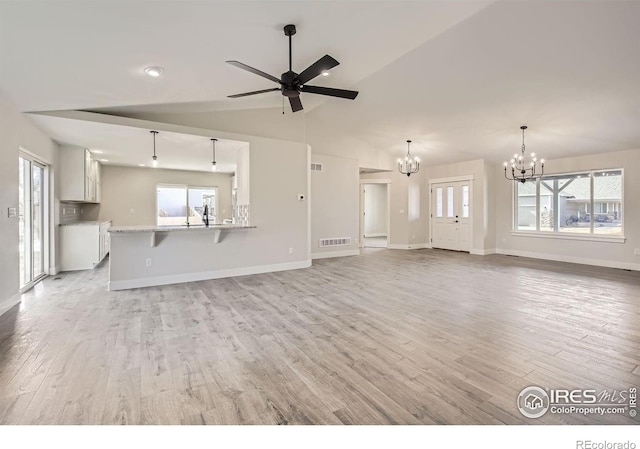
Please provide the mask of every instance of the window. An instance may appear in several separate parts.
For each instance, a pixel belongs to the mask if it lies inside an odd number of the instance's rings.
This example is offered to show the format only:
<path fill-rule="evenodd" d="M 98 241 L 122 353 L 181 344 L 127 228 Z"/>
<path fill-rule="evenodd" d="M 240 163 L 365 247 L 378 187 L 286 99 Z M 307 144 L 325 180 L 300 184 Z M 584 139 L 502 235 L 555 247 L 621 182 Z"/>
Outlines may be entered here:
<path fill-rule="evenodd" d="M 437 209 L 436 216 L 438 217 L 442 217 L 443 215 L 443 191 L 442 187 L 438 187 L 436 191 L 437 193 L 437 199 L 436 203 L 437 205 Z"/>
<path fill-rule="evenodd" d="M 544 176 L 535 180 L 522 183 L 515 183 L 515 229 L 521 231 L 582 235 L 615 236 L 622 236 L 623 224 L 623 188 L 622 170 L 599 170 L 580 173 Z"/>
<path fill-rule="evenodd" d="M 464 185 L 463 187 L 462 185 L 462 217 L 464 218 L 468 218 L 469 216 L 469 187 L 468 185 Z"/>
<path fill-rule="evenodd" d="M 528 181 L 524 183 L 516 182 L 516 230 L 532 231 L 536 231 L 536 218 L 537 214 L 536 197 L 536 181 Z"/>
<path fill-rule="evenodd" d="M 454 188 L 452 187 L 447 187 L 447 217 L 453 217 L 454 213 L 454 197 L 453 199 L 454 192 Z"/>
<path fill-rule="evenodd" d="M 157 226 L 166 226 L 199 225 L 204 224 L 204 207 L 208 206 L 209 223 L 216 223 L 216 207 L 217 187 L 193 187 L 181 185 L 157 185 Z"/>

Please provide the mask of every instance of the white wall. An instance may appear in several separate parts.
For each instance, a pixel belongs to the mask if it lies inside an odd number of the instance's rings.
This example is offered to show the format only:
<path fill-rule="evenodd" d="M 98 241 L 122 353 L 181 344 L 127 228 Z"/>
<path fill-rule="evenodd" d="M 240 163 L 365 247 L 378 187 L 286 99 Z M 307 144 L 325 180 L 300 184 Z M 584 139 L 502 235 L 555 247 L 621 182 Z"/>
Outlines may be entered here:
<path fill-rule="evenodd" d="M 364 234 L 366 237 L 387 236 L 388 207 L 387 206 L 387 184 L 364 184 Z"/>
<path fill-rule="evenodd" d="M 374 147 L 367 143 L 355 138 L 333 126 L 325 124 L 319 120 L 312 118 L 306 121 L 305 125 L 306 133 L 305 135 L 306 141 L 311 147 L 313 153 L 338 156 L 354 159 L 358 161 L 358 167 L 363 168 L 385 170 L 393 169 L 395 165 L 395 159 L 392 158 L 387 150 Z"/>
<path fill-rule="evenodd" d="M 222 218 L 232 218 L 231 191 L 231 175 L 222 173 L 173 170 L 158 168 L 149 168 L 102 165 L 101 170 L 101 203 L 97 205 L 84 204 L 83 220 L 112 220 L 114 226 L 146 225 L 156 225 L 156 184 L 184 184 L 194 186 L 218 187 L 218 222 L 222 222 Z"/>
<path fill-rule="evenodd" d="M 483 254 L 494 248 L 495 236 L 495 220 L 490 214 L 493 195 L 494 181 L 487 178 L 488 164 L 482 160 L 475 160 L 460 163 L 430 166 L 425 162 L 419 172 L 408 177 L 396 171 L 362 174 L 360 179 L 391 179 L 390 227 L 389 236 L 390 247 L 411 249 L 430 246 L 429 228 L 430 224 L 430 197 L 429 180 L 471 175 L 474 179 L 473 184 L 473 203 L 472 207 L 473 225 L 472 253 Z"/>
<path fill-rule="evenodd" d="M 124 116 L 140 119 L 206 129 L 219 130 L 234 133 L 290 141 L 305 142 L 305 127 L 306 113 L 292 113 L 287 101 L 285 115 L 280 108 L 271 108 L 219 111 L 211 111 L 180 113 L 154 112 L 150 111 L 138 112 L 125 112 Z M 162 105 L 154 105 L 153 109 L 161 109 Z"/>
<path fill-rule="evenodd" d="M 516 236 L 512 234 L 513 194 L 513 183 L 503 179 L 496 183 L 495 199 L 496 211 L 496 241 L 497 251 L 502 253 L 547 259 L 564 260 L 573 262 L 640 270 L 640 256 L 634 256 L 634 248 L 640 248 L 640 210 L 638 198 L 640 194 L 640 179 L 636 175 L 640 170 L 640 149 L 625 151 L 552 160 L 545 162 L 545 173 L 549 174 L 613 168 L 624 168 L 624 233 L 627 241 L 620 243 L 590 241 L 583 241 Z M 502 176 L 502 168 L 496 164 L 493 168 L 497 175 Z"/>
<path fill-rule="evenodd" d="M 249 222 L 257 229 L 229 232 L 218 245 L 210 239 L 208 244 L 202 238 L 205 234 L 199 233 L 189 236 L 168 235 L 155 247 L 150 247 L 148 235 L 141 239 L 138 234 L 112 234 L 112 250 L 110 264 L 110 281 L 120 288 L 142 285 L 148 280 L 153 284 L 184 281 L 283 269 L 300 268 L 310 266 L 308 181 L 309 147 L 298 143 L 242 136 L 251 143 L 250 160 L 251 167 L 250 180 L 251 213 Z M 152 258 L 152 267 L 146 267 L 145 258 Z M 305 196 L 305 201 L 298 201 L 298 193 Z"/>
<path fill-rule="evenodd" d="M 495 238 L 493 233 L 494 225 L 494 218 L 489 214 L 491 190 L 493 180 L 487 179 L 487 163 L 483 160 L 473 160 L 452 164 L 447 164 L 435 166 L 426 166 L 425 173 L 427 178 L 427 182 L 431 180 L 471 175 L 473 176 L 473 194 L 472 213 L 473 225 L 472 229 L 473 235 L 471 252 L 483 254 L 488 250 L 493 250 L 492 244 Z M 427 222 L 429 222 L 429 214 L 426 215 Z"/>
<path fill-rule="evenodd" d="M 56 199 L 54 186 L 56 185 L 55 171 L 58 147 L 51 139 L 42 132 L 26 117 L 19 112 L 10 102 L 0 95 L 0 313 L 4 312 L 6 308 L 16 303 L 19 299 L 18 293 L 19 287 L 18 218 L 8 218 L 7 211 L 9 207 L 18 207 L 18 153 L 20 148 L 32 154 L 51 167 L 49 184 L 50 188 L 50 212 L 48 217 L 51 224 L 52 233 L 50 237 L 49 256 L 49 267 L 56 267 L 56 226 L 58 218 L 58 203 Z"/>
<path fill-rule="evenodd" d="M 359 191 L 358 160 L 330 155 L 312 153 L 311 162 L 323 164 L 322 172 L 310 171 L 311 181 L 311 250 L 314 258 L 358 254 L 359 214 Z M 351 237 L 351 245 L 334 247 L 319 247 L 319 240 L 323 238 L 341 238 L 343 237 Z"/>
<path fill-rule="evenodd" d="M 243 147 L 238 150 L 235 179 L 236 182 L 237 194 L 236 200 L 238 205 L 250 205 L 250 148 Z"/>
<path fill-rule="evenodd" d="M 409 177 L 400 173 L 396 170 L 386 172 L 370 173 L 359 175 L 362 182 L 370 179 L 387 180 L 391 181 L 388 185 L 390 201 L 390 211 L 388 237 L 390 248 L 398 248 L 413 249 L 427 246 L 428 238 L 428 188 L 424 172 L 420 172 Z"/>

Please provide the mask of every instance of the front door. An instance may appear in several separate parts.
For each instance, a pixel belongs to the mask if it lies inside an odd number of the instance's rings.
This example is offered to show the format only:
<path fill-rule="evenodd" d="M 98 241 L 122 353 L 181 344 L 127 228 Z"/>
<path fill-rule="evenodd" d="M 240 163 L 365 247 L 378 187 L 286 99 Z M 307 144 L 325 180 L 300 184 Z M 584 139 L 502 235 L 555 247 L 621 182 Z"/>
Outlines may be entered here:
<path fill-rule="evenodd" d="M 436 184 L 432 184 L 431 189 L 432 199 L 431 203 L 432 237 L 432 247 L 460 251 L 471 251 L 471 225 L 470 221 L 471 205 L 471 181 L 457 181 Z"/>

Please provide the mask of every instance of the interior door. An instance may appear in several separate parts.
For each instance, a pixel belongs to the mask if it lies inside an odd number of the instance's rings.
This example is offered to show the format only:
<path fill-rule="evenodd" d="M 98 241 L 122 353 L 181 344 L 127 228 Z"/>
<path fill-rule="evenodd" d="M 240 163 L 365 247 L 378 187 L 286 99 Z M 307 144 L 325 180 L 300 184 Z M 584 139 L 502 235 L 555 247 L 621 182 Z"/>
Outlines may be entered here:
<path fill-rule="evenodd" d="M 431 203 L 432 237 L 432 247 L 460 251 L 471 251 L 471 225 L 470 221 L 471 207 L 471 186 L 470 181 L 457 181 L 453 182 L 433 184 L 431 188 L 432 199 Z"/>

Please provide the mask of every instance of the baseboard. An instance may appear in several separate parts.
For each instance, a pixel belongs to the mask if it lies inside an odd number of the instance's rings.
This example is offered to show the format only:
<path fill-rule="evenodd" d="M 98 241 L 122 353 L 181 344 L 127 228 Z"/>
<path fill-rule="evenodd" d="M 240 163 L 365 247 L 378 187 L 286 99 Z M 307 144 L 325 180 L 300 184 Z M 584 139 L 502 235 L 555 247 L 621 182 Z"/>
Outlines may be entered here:
<path fill-rule="evenodd" d="M 21 302 L 21 295 L 22 294 L 18 293 L 0 302 L 0 316 Z"/>
<path fill-rule="evenodd" d="M 496 249 L 496 254 L 515 256 L 538 259 L 587 265 L 621 269 L 637 271 L 640 271 L 640 264 L 636 263 L 619 262 L 597 259 L 586 258 L 569 256 L 522 251 L 501 249 Z"/>
<path fill-rule="evenodd" d="M 333 258 L 338 257 L 355 256 L 360 255 L 360 249 L 354 250 L 334 251 L 328 252 L 316 253 L 312 253 L 312 259 L 316 259 Z"/>
<path fill-rule="evenodd" d="M 264 273 L 307 268 L 311 266 L 311 259 L 302 261 L 278 264 L 236 268 L 220 270 L 172 275 L 141 278 L 126 280 L 109 281 L 108 288 L 111 291 L 154 286 L 217 279 L 240 276 Z"/>
<path fill-rule="evenodd" d="M 47 274 L 53 276 L 54 276 L 60 273 L 60 268 L 58 267 L 49 267 L 48 272 Z"/>
<path fill-rule="evenodd" d="M 417 244 L 389 244 L 387 248 L 390 249 L 408 250 L 419 249 L 431 249 L 431 245 L 427 243 L 419 243 Z"/>
<path fill-rule="evenodd" d="M 496 254 L 496 249 L 488 249 L 484 250 L 478 249 L 472 249 L 470 252 L 470 254 L 475 255 L 480 255 L 482 256 L 487 255 Z"/>
<path fill-rule="evenodd" d="M 363 237 L 367 238 L 372 237 L 370 238 L 379 237 L 387 237 L 387 234 L 385 233 L 371 233 L 373 234 L 368 234 Z"/>

